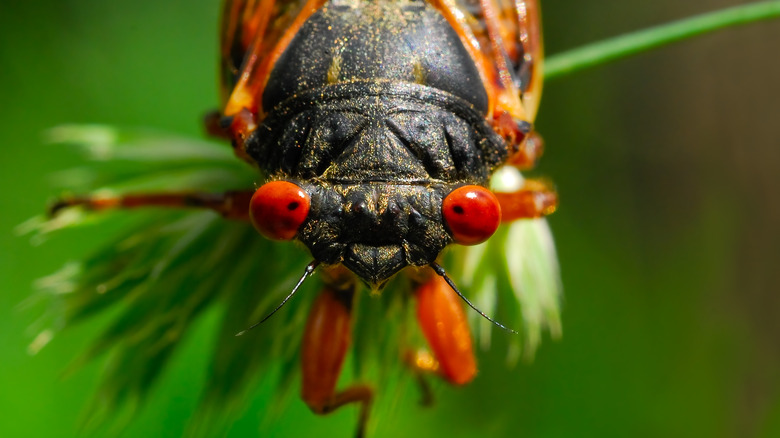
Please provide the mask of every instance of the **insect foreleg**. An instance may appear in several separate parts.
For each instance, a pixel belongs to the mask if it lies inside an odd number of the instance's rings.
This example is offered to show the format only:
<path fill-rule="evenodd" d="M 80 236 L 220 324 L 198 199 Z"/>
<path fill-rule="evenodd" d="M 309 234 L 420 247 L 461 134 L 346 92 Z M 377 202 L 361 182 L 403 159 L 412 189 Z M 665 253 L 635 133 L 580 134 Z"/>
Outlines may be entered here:
<path fill-rule="evenodd" d="M 423 333 L 433 354 L 434 358 L 429 358 L 419 353 L 415 356 L 413 364 L 419 371 L 436 371 L 448 381 L 454 384 L 464 384 L 470 382 L 477 373 L 476 360 L 473 353 L 471 336 L 466 316 L 459 298 L 446 281 L 440 275 L 436 275 L 417 287 L 415 294 L 417 301 L 417 318 Z"/>
<path fill-rule="evenodd" d="M 131 194 L 112 196 L 91 196 L 64 198 L 56 201 L 49 209 L 49 215 L 54 216 L 66 208 L 78 206 L 91 210 L 127 209 L 149 207 L 174 208 L 193 208 L 210 209 L 229 219 L 249 221 L 249 204 L 253 191 L 230 191 L 223 193 L 161 193 Z"/>
<path fill-rule="evenodd" d="M 354 287 L 345 290 L 325 289 L 315 301 L 310 311 L 302 343 L 302 398 L 314 413 L 324 415 L 346 404 L 359 403 L 360 411 L 356 436 L 363 437 L 373 395 L 373 390 L 367 385 L 357 384 L 336 392 L 336 386 L 346 354 L 351 343 L 351 310 Z"/>

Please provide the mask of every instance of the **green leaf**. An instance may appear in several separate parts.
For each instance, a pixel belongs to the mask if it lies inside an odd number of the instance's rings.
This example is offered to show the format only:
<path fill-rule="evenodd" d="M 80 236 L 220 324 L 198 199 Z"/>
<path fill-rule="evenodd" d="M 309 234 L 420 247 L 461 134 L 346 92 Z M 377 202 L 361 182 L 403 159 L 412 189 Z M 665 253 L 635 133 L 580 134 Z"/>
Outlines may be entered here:
<path fill-rule="evenodd" d="M 622 35 L 551 56 L 545 62 L 544 69 L 545 79 L 549 80 L 568 75 L 587 68 L 596 66 L 700 35 L 726 28 L 780 17 L 780 1 L 769 1 L 738 6 L 696 16 L 651 28 Z"/>

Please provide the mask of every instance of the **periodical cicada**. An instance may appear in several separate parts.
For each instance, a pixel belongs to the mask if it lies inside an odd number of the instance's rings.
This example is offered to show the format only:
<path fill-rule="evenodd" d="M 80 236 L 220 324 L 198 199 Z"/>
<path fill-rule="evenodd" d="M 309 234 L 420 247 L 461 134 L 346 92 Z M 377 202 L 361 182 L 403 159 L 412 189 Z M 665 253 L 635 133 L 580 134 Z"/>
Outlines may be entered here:
<path fill-rule="evenodd" d="M 515 192 L 494 192 L 488 189 L 492 174 L 502 165 L 529 170 L 541 155 L 542 143 L 532 128 L 541 90 L 542 44 L 537 0 L 466 0 L 228 0 L 224 3 L 221 39 L 222 110 L 206 118 L 207 131 L 231 141 L 236 155 L 259 170 L 258 188 L 220 193 L 183 192 L 126 194 L 109 197 L 88 196 L 62 199 L 53 208 L 53 214 L 74 206 L 95 210 L 145 207 L 198 208 L 214 210 L 229 219 L 251 222 L 265 238 L 298 241 L 308 249 L 313 259 L 283 305 L 310 274 L 318 272 L 324 285 L 309 314 L 301 346 L 303 399 L 315 413 L 325 414 L 345 404 L 358 403 L 361 409 L 357 435 L 363 434 L 374 390 L 364 383 L 337 390 L 337 381 L 352 338 L 351 312 L 356 294 L 363 287 L 377 293 L 397 274 L 409 277 L 419 324 L 434 359 L 410 356 L 406 362 L 418 371 L 433 371 L 455 385 L 471 382 L 477 371 L 468 324 L 459 298 L 468 302 L 441 265 L 441 252 L 450 245 L 475 245 L 488 240 L 502 222 L 547 215 L 556 209 L 557 195 L 545 183 L 529 180 Z"/>

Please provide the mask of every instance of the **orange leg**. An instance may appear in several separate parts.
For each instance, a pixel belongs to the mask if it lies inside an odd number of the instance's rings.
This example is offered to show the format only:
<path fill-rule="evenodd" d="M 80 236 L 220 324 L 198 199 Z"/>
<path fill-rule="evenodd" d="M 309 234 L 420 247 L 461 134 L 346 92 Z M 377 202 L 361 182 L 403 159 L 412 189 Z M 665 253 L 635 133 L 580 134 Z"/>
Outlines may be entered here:
<path fill-rule="evenodd" d="M 522 189 L 514 192 L 494 192 L 501 206 L 502 222 L 509 222 L 517 219 L 530 218 L 537 218 L 553 213 L 557 207 L 558 201 L 557 193 L 553 189 L 543 182 L 535 180 L 527 180 Z"/>
<path fill-rule="evenodd" d="M 350 309 L 354 290 L 338 291 L 326 288 L 314 303 L 309 315 L 302 344 L 302 398 L 315 414 L 326 414 L 346 404 L 353 403 L 360 403 L 360 413 L 356 437 L 363 437 L 373 394 L 372 389 L 366 385 L 354 385 L 337 392 L 336 386 L 346 354 L 351 342 L 351 320 Z"/>
<path fill-rule="evenodd" d="M 212 137 L 230 141 L 236 155 L 239 158 L 250 163 L 254 163 L 254 160 L 246 154 L 245 147 L 245 143 L 251 134 L 257 127 L 257 120 L 256 116 L 246 109 L 244 109 L 229 117 L 223 116 L 221 112 L 215 110 L 210 112 L 205 115 L 203 121 L 206 134 Z"/>
<path fill-rule="evenodd" d="M 477 371 L 476 362 L 473 352 L 471 336 L 465 313 L 459 298 L 442 277 L 434 276 L 416 288 L 417 306 L 417 318 L 423 333 L 433 353 L 434 359 L 418 353 L 413 362 L 417 369 L 437 372 L 451 383 L 461 385 L 470 382 L 475 376 Z"/>
<path fill-rule="evenodd" d="M 216 138 L 227 140 L 231 140 L 231 134 L 229 130 L 230 126 L 226 124 L 229 120 L 222 116 L 221 112 L 214 110 L 205 114 L 203 120 L 205 132 L 210 136 Z"/>
<path fill-rule="evenodd" d="M 158 193 L 121 195 L 113 197 L 77 197 L 61 199 L 54 203 L 49 210 L 49 214 L 54 216 L 67 207 L 80 206 L 90 210 L 125 209 L 145 207 L 184 208 L 194 208 L 211 209 L 221 214 L 226 218 L 245 221 L 249 221 L 249 204 L 253 191 L 231 191 L 229 192 L 212 194 L 206 193 Z"/>
<path fill-rule="evenodd" d="M 513 118 L 508 112 L 503 112 L 494 116 L 492 124 L 495 131 L 504 138 L 507 145 L 509 157 L 507 163 L 521 170 L 528 170 L 534 168 L 537 162 L 543 154 L 544 145 L 543 140 L 539 134 L 534 131 L 532 125 L 525 121 Z"/>
<path fill-rule="evenodd" d="M 542 138 L 536 131 L 530 131 L 520 143 L 515 146 L 510 152 L 510 156 L 507 163 L 521 170 L 529 170 L 534 168 L 537 162 L 542 156 L 544 149 L 544 143 Z"/>

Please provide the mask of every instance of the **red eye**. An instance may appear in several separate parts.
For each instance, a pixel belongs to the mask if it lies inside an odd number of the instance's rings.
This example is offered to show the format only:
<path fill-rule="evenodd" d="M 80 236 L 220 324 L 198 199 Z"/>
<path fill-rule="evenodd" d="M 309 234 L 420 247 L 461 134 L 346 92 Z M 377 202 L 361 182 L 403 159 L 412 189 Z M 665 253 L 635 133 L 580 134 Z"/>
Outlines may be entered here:
<path fill-rule="evenodd" d="M 501 219 L 501 212 L 499 203 L 495 195 L 489 190 L 479 186 L 471 185 L 457 188 L 445 197 L 442 207 L 442 214 L 445 222 L 456 242 L 463 245 L 474 245 L 485 241 L 496 231 Z"/>
<path fill-rule="evenodd" d="M 261 186 L 253 195 L 250 204 L 250 217 L 256 229 L 264 236 L 273 240 L 289 240 L 295 237 L 300 227 L 307 217 L 310 207 L 310 197 L 298 185 L 285 181 L 272 181 Z"/>

